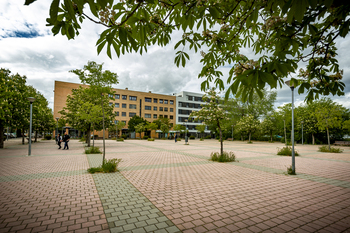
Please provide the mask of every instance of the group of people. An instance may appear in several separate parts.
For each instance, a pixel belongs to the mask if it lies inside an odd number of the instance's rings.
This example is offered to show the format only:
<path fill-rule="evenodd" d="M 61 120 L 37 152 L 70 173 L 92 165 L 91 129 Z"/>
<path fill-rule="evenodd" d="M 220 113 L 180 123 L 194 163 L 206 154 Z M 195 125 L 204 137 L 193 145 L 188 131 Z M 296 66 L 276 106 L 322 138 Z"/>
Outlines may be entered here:
<path fill-rule="evenodd" d="M 63 138 L 62 137 L 59 132 L 58 135 L 56 139 L 57 141 L 57 143 L 59 147 L 58 149 L 61 149 L 61 142 L 64 142 L 64 148 L 63 150 L 69 149 L 68 144 L 70 137 L 67 133 L 68 132 L 65 132 Z"/>

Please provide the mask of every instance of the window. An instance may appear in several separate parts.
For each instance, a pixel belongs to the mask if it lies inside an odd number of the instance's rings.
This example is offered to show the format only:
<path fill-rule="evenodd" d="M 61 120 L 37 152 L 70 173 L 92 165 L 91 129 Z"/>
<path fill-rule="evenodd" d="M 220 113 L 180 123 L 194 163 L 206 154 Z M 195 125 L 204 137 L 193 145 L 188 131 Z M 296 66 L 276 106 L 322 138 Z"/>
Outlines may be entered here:
<path fill-rule="evenodd" d="M 151 106 L 145 106 L 145 110 L 151 110 L 152 109 Z"/>
<path fill-rule="evenodd" d="M 130 117 L 136 116 L 136 113 L 134 113 L 130 112 L 129 114 L 129 118 Z"/>
<path fill-rule="evenodd" d="M 163 118 L 163 115 L 159 115 L 159 118 Z"/>
<path fill-rule="evenodd" d="M 120 94 L 115 94 L 115 99 L 120 99 Z"/>
<path fill-rule="evenodd" d="M 145 118 L 151 118 L 151 114 L 145 114 Z"/>
<path fill-rule="evenodd" d="M 193 99 L 193 97 L 191 96 L 187 96 L 187 99 L 192 101 Z"/>
<path fill-rule="evenodd" d="M 170 115 L 170 119 L 173 119 L 173 115 Z"/>
<path fill-rule="evenodd" d="M 157 100 L 159 99 L 155 98 L 153 99 L 154 103 L 157 103 L 159 101 Z"/>
<path fill-rule="evenodd" d="M 129 104 L 129 109 L 136 109 L 136 104 Z"/>
<path fill-rule="evenodd" d="M 174 101 L 172 100 L 170 100 L 170 105 L 173 105 L 174 103 Z"/>
<path fill-rule="evenodd" d="M 145 97 L 145 102 L 152 102 L 152 98 Z"/>
<path fill-rule="evenodd" d="M 157 106 L 154 106 L 153 109 L 155 111 L 157 111 Z"/>
<path fill-rule="evenodd" d="M 108 94 L 108 97 L 113 98 L 113 94 Z"/>
<path fill-rule="evenodd" d="M 163 104 L 163 99 L 159 99 L 159 103 L 162 104 Z"/>
<path fill-rule="evenodd" d="M 125 100 L 127 100 L 127 95 L 122 95 L 122 99 Z"/>
<path fill-rule="evenodd" d="M 114 104 L 111 102 L 109 102 L 109 106 L 112 106 Z"/>
<path fill-rule="evenodd" d="M 116 116 L 119 116 L 119 111 L 115 112 L 116 114 Z"/>
<path fill-rule="evenodd" d="M 116 120 L 114 120 L 114 124 L 117 124 L 119 122 Z"/>
<path fill-rule="evenodd" d="M 119 103 L 115 103 L 115 108 L 119 108 L 119 106 L 120 108 Z"/>
<path fill-rule="evenodd" d="M 122 116 L 125 117 L 126 117 L 126 112 L 122 112 Z"/>
<path fill-rule="evenodd" d="M 166 108 L 165 106 L 164 111 L 167 112 L 168 110 L 167 106 Z"/>
<path fill-rule="evenodd" d="M 168 115 L 164 115 L 164 118 L 168 118 Z"/>
<path fill-rule="evenodd" d="M 159 111 L 163 111 L 163 107 L 159 107 Z"/>
<path fill-rule="evenodd" d="M 173 108 L 170 108 L 170 112 L 173 112 Z"/>
<path fill-rule="evenodd" d="M 153 114 L 153 118 L 156 119 L 157 119 L 157 114 Z"/>
<path fill-rule="evenodd" d="M 137 97 L 135 96 L 129 96 L 129 100 L 133 101 L 137 101 Z"/>
<path fill-rule="evenodd" d="M 127 104 L 123 103 L 122 106 L 122 108 L 127 108 Z"/>
<path fill-rule="evenodd" d="M 202 98 L 200 97 L 195 97 L 195 101 L 199 101 L 202 102 Z"/>
<path fill-rule="evenodd" d="M 164 104 L 168 104 L 168 100 L 164 100 Z"/>

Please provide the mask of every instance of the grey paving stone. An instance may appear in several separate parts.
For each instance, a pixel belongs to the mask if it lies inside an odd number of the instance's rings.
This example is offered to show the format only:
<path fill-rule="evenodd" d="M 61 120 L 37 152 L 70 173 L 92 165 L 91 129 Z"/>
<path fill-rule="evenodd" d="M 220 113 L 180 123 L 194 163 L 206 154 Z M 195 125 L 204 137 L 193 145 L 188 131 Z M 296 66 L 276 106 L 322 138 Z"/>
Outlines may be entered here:
<path fill-rule="evenodd" d="M 158 229 L 157 228 L 155 225 L 150 225 L 143 228 L 148 232 L 152 232 Z"/>
<path fill-rule="evenodd" d="M 136 228 L 137 227 L 133 224 L 126 224 L 128 225 L 124 225 L 123 228 L 125 231 L 132 230 Z"/>

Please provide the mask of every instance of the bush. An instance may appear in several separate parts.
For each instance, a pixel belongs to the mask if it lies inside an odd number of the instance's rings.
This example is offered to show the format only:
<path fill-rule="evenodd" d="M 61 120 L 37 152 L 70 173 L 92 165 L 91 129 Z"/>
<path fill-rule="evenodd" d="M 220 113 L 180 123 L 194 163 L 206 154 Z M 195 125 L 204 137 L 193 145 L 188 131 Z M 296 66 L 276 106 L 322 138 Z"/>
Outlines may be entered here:
<path fill-rule="evenodd" d="M 114 159 L 106 160 L 105 158 L 104 163 L 101 167 L 89 168 L 87 171 L 92 174 L 97 172 L 101 172 L 108 173 L 119 171 L 117 170 L 118 164 L 123 160 L 121 159 Z"/>
<path fill-rule="evenodd" d="M 143 136 L 143 139 L 147 140 L 149 137 L 147 136 Z"/>
<path fill-rule="evenodd" d="M 219 152 L 212 152 L 210 156 L 210 160 L 212 161 L 225 162 L 235 162 L 236 160 L 236 158 L 233 152 L 225 152 L 225 150 L 221 156 Z"/>
<path fill-rule="evenodd" d="M 204 141 L 204 139 L 202 138 L 200 138 L 200 141 Z"/>
<path fill-rule="evenodd" d="M 206 139 L 211 139 L 211 136 L 209 135 L 204 138 Z"/>
<path fill-rule="evenodd" d="M 102 153 L 99 148 L 100 147 L 89 147 L 85 149 L 85 154 L 101 154 Z"/>
<path fill-rule="evenodd" d="M 181 139 L 179 138 L 177 138 L 177 141 L 181 141 Z"/>
<path fill-rule="evenodd" d="M 155 139 L 153 138 L 149 138 L 146 140 L 151 141 L 155 141 Z"/>
<path fill-rule="evenodd" d="M 277 155 L 292 156 L 292 147 L 288 146 L 282 148 L 281 149 L 277 148 L 278 150 Z M 295 156 L 299 156 L 298 152 L 295 150 L 294 149 L 295 155 Z"/>
<path fill-rule="evenodd" d="M 50 135 L 45 135 L 45 139 L 47 140 L 51 140 L 52 136 Z"/>
<path fill-rule="evenodd" d="M 195 139 L 195 136 L 192 135 L 188 138 L 192 140 Z"/>
<path fill-rule="evenodd" d="M 120 136 L 122 137 L 120 138 L 127 139 L 127 135 L 125 134 L 124 134 Z"/>
<path fill-rule="evenodd" d="M 111 140 L 116 140 L 116 137 L 112 137 Z"/>
<path fill-rule="evenodd" d="M 124 138 L 118 138 L 117 141 L 124 141 Z"/>
<path fill-rule="evenodd" d="M 288 168 L 287 166 L 287 173 L 290 175 L 296 175 L 295 170 L 293 173 L 292 165 Z"/>
<path fill-rule="evenodd" d="M 319 147 L 319 150 L 317 151 L 322 152 L 337 153 L 342 153 L 343 151 L 344 150 L 340 148 L 330 147 L 330 151 L 329 148 L 326 144 L 325 146 L 323 146 Z"/>

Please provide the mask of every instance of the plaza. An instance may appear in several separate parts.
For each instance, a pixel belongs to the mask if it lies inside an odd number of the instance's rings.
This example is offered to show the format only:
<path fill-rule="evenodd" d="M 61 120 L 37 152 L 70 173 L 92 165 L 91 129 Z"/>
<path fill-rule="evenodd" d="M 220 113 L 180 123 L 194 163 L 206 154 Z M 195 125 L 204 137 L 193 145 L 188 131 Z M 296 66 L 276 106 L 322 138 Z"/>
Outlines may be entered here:
<path fill-rule="evenodd" d="M 72 139 L 69 144 L 69 150 L 58 150 L 54 141 L 42 141 L 32 144 L 31 156 L 27 156 L 29 145 L 21 145 L 20 139 L 5 140 L 5 149 L 0 149 L 0 232 L 160 232 L 299 232 L 350 232 L 350 147 L 342 147 L 345 151 L 339 154 L 317 152 L 318 145 L 297 145 L 296 149 L 300 155 L 296 159 L 296 176 L 286 175 L 287 169 L 291 164 L 291 157 L 276 155 L 278 147 L 283 147 L 283 143 L 254 142 L 248 145 L 246 141 L 224 141 L 224 150 L 234 152 L 239 162 L 221 163 L 209 161 L 210 153 L 221 150 L 218 140 L 190 140 L 187 146 L 183 140 L 176 143 L 172 140 L 128 140 L 121 142 L 106 140 L 106 159 L 122 158 L 119 168 L 120 172 L 91 174 L 87 173 L 87 168 L 99 166 L 102 161 L 102 154 L 84 155 L 84 143 Z M 96 140 L 95 145 L 102 147 L 102 140 Z"/>

